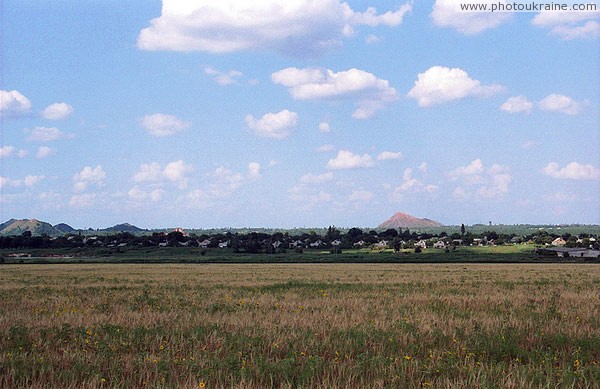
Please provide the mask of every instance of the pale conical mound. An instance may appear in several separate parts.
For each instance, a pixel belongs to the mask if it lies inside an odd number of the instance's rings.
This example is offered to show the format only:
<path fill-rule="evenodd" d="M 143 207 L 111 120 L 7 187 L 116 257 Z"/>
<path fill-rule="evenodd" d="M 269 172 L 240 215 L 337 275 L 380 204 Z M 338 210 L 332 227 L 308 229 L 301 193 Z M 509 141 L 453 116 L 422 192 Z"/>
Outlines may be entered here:
<path fill-rule="evenodd" d="M 379 225 L 378 227 L 383 229 L 384 228 L 411 228 L 434 227 L 438 227 L 443 225 L 436 221 L 425 218 L 417 218 L 402 212 L 398 212 L 391 217 L 387 220 Z"/>

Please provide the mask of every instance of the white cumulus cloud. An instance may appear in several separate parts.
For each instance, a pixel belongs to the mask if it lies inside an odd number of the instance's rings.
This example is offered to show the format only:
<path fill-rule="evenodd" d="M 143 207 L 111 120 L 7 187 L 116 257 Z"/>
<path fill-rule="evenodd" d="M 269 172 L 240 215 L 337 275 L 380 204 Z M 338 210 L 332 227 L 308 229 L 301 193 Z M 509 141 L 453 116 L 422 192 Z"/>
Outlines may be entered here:
<path fill-rule="evenodd" d="M 87 189 L 89 185 L 94 185 L 99 187 L 103 185 L 105 180 L 107 176 L 101 165 L 98 165 L 94 168 L 87 166 L 73 176 L 74 186 L 75 191 L 83 191 Z"/>
<path fill-rule="evenodd" d="M 319 125 L 319 130 L 324 133 L 328 133 L 331 132 L 330 124 L 327 122 L 321 122 Z"/>
<path fill-rule="evenodd" d="M 585 165 L 577 162 L 572 162 L 563 167 L 561 167 L 557 162 L 551 162 L 543 169 L 543 173 L 551 177 L 559 179 L 582 180 L 596 180 L 600 179 L 600 169 L 589 164 Z"/>
<path fill-rule="evenodd" d="M 243 76 L 242 72 L 236 70 L 232 70 L 225 72 L 215 69 L 211 67 L 205 67 L 204 70 L 205 74 L 209 75 L 214 81 L 220 85 L 230 85 L 238 83 L 239 79 Z"/>
<path fill-rule="evenodd" d="M 252 115 L 247 115 L 245 119 L 247 126 L 254 131 L 255 134 L 262 137 L 281 139 L 288 137 L 291 133 L 292 128 L 296 126 L 298 119 L 297 113 L 285 109 L 277 113 L 268 113 L 264 115 L 259 119 L 254 118 Z"/>
<path fill-rule="evenodd" d="M 402 23 L 404 17 L 412 8 L 410 4 L 401 5 L 397 10 L 378 14 L 375 8 L 369 8 L 364 12 L 355 12 L 349 5 L 338 0 L 290 0 L 285 2 L 274 0 L 250 1 L 224 0 L 220 1 L 202 0 L 193 1 L 179 0 L 163 0 L 161 16 L 150 21 L 150 26 L 142 30 L 138 37 L 138 47 L 143 50 L 200 51 L 215 53 L 270 50 L 281 54 L 299 57 L 311 57 L 320 55 L 334 47 L 339 46 L 344 38 L 352 36 L 355 26 L 365 25 L 374 27 L 379 25 L 396 26 Z"/>
<path fill-rule="evenodd" d="M 340 150 L 335 158 L 329 160 L 326 166 L 328 169 L 333 170 L 351 169 L 360 168 L 369 168 L 374 166 L 374 161 L 372 157 L 368 154 L 361 155 L 355 154 L 348 150 Z"/>
<path fill-rule="evenodd" d="M 178 160 L 170 162 L 163 168 L 159 163 L 155 162 L 140 165 L 139 171 L 133 175 L 132 180 L 137 183 L 150 183 L 161 184 L 167 182 L 175 183 L 180 189 L 186 188 L 188 184 L 188 179 L 187 175 L 193 170 L 193 167 L 182 160 Z"/>
<path fill-rule="evenodd" d="M 399 152 L 384 151 L 379 154 L 378 155 L 376 159 L 380 161 L 401 159 L 403 155 Z"/>
<path fill-rule="evenodd" d="M 462 166 L 455 169 L 449 173 L 449 177 L 454 181 L 459 182 L 459 186 L 455 188 L 453 194 L 456 199 L 467 199 L 473 196 L 478 200 L 485 200 L 501 198 L 509 192 L 511 182 L 513 178 L 509 167 L 498 164 L 494 164 L 490 167 L 486 168 L 481 159 L 476 159 L 466 166 Z"/>
<path fill-rule="evenodd" d="M 472 96 L 477 97 L 487 97 L 496 94 L 503 90 L 502 86 L 497 84 L 487 85 L 482 85 L 480 81 L 475 79 L 470 78 L 467 72 L 459 68 L 451 68 L 440 66 L 433 66 L 423 73 L 418 74 L 414 87 L 409 91 L 408 96 L 417 100 L 419 106 L 426 107 Z"/>
<path fill-rule="evenodd" d="M 72 114 L 73 110 L 72 106 L 68 104 L 63 102 L 64 103 L 55 103 L 50 105 L 43 110 L 41 114 L 43 118 L 50 120 L 60 120 L 64 119 L 68 117 Z"/>
<path fill-rule="evenodd" d="M 6 158 L 12 156 L 15 152 L 16 150 L 14 146 L 2 146 L 4 147 L 0 147 L 0 158 Z"/>
<path fill-rule="evenodd" d="M 187 175 L 192 169 L 191 165 L 186 164 L 183 160 L 179 160 L 168 163 L 163 170 L 162 174 L 168 180 L 177 184 L 179 188 L 183 188 L 187 187 L 188 182 Z"/>
<path fill-rule="evenodd" d="M 290 67 L 273 73 L 271 77 L 274 83 L 287 87 L 293 98 L 299 100 L 308 100 L 329 99 L 333 100 L 346 99 L 354 100 L 357 108 L 352 114 L 354 118 L 365 119 L 373 116 L 376 112 L 397 99 L 397 91 L 389 85 L 387 80 L 380 79 L 371 73 L 359 69 L 353 68 L 346 71 L 335 72 L 329 69 L 313 68 L 300 68 Z"/>
<path fill-rule="evenodd" d="M 495 28 L 509 20 L 513 15 L 509 12 L 471 12 L 461 11 L 460 6 L 470 4 L 491 4 L 493 1 L 477 0 L 464 0 L 460 1 L 454 0 L 436 0 L 430 15 L 435 25 L 442 27 L 452 28 L 463 34 L 470 35 L 474 35 L 489 29 Z M 494 3 L 502 3 L 506 4 L 506 1 L 493 0 Z"/>
<path fill-rule="evenodd" d="M 25 129 L 24 131 L 30 135 L 27 138 L 28 141 L 37 142 L 49 142 L 58 140 L 63 139 L 70 136 L 55 127 L 36 127 L 32 129 Z"/>
<path fill-rule="evenodd" d="M 38 148 L 35 156 L 38 159 L 43 159 L 48 157 L 54 155 L 55 151 L 52 148 L 44 146 L 42 146 Z"/>
<path fill-rule="evenodd" d="M 596 11 L 543 11 L 537 14 L 532 20 L 532 24 L 539 27 L 549 29 L 551 34 L 555 35 L 564 40 L 587 39 L 594 39 L 600 37 L 600 10 Z"/>
<path fill-rule="evenodd" d="M 0 117 L 7 116 L 17 116 L 25 114 L 29 112 L 31 108 L 31 101 L 21 93 L 15 90 L 9 91 L 4 90 L 0 90 Z"/>
<path fill-rule="evenodd" d="M 530 101 L 524 96 L 514 96 L 516 97 L 511 97 L 499 107 L 501 110 L 509 113 L 526 113 L 528 114 L 532 112 L 534 104 Z"/>
<path fill-rule="evenodd" d="M 261 172 L 261 167 L 259 163 L 257 162 L 250 162 L 248 166 L 248 178 L 252 180 L 260 179 L 262 177 Z"/>
<path fill-rule="evenodd" d="M 567 96 L 559 94 L 551 94 L 542 99 L 538 104 L 539 108 L 546 111 L 551 111 L 563 113 L 569 115 L 577 115 L 583 110 L 584 102 L 579 102 Z"/>
<path fill-rule="evenodd" d="M 190 123 L 182 120 L 173 115 L 158 113 L 150 115 L 147 115 L 140 119 L 140 125 L 151 135 L 157 137 L 162 137 L 171 136 L 181 132 L 190 127 Z"/>

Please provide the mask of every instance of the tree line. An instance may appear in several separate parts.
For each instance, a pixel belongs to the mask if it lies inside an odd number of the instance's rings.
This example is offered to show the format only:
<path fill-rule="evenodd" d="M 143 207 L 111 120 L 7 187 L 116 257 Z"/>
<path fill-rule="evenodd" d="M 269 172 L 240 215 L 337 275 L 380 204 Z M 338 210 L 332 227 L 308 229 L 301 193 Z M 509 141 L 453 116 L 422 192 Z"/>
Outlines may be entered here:
<path fill-rule="evenodd" d="M 368 247 L 391 248 L 398 250 L 417 247 L 417 243 L 430 247 L 437 241 L 444 242 L 448 246 L 495 245 L 530 243 L 541 245 L 551 244 L 553 240 L 559 237 L 564 239 L 567 247 L 583 247 L 598 246 L 595 237 L 588 234 L 574 235 L 567 233 L 561 235 L 543 230 L 528 235 L 518 236 L 514 233 L 510 234 L 498 233 L 492 230 L 476 234 L 470 232 L 462 225 L 460 232 L 449 234 L 442 232 L 434 234 L 412 231 L 408 229 L 365 230 L 355 227 L 343 232 L 334 226 L 329 226 L 325 232 L 320 234 L 313 231 L 300 233 L 278 232 L 271 233 L 261 232 L 251 232 L 247 233 L 229 232 L 206 234 L 187 234 L 181 231 L 164 232 L 141 235 L 136 235 L 126 232 L 100 234 L 91 236 L 78 233 L 68 234 L 58 237 L 43 235 L 37 236 L 28 231 L 18 235 L 0 237 L 0 249 L 67 249 L 103 247 L 107 248 L 162 247 L 179 247 L 226 248 L 236 252 L 255 253 L 280 253 L 289 250 L 302 251 L 306 249 L 328 249 L 337 250 Z"/>

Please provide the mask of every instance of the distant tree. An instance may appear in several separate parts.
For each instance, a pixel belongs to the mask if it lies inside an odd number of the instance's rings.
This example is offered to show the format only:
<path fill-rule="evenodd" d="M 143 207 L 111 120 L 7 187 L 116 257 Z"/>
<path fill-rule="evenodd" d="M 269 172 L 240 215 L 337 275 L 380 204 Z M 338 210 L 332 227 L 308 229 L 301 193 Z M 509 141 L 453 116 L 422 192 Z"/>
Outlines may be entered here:
<path fill-rule="evenodd" d="M 326 236 L 327 239 L 331 241 L 332 240 L 339 239 L 341 234 L 340 235 L 340 231 L 334 226 L 329 226 L 328 229 Z"/>
<path fill-rule="evenodd" d="M 461 234 L 463 237 L 466 231 L 465 225 L 463 224 L 461 224 Z"/>
<path fill-rule="evenodd" d="M 346 234 L 350 241 L 354 242 L 358 240 L 363 234 L 363 232 L 361 229 L 354 227 L 353 227 Z"/>
<path fill-rule="evenodd" d="M 398 236 L 398 232 L 396 229 L 392 228 L 390 228 L 381 233 L 380 235 L 386 238 L 392 239 Z"/>

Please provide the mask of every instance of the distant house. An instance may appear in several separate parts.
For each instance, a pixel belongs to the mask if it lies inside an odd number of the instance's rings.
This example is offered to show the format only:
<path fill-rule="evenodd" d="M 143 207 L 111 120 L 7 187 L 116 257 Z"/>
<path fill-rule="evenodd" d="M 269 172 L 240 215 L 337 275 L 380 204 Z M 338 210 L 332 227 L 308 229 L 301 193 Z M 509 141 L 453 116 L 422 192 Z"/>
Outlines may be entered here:
<path fill-rule="evenodd" d="M 421 247 L 422 249 L 426 249 L 427 247 L 427 242 L 425 240 L 421 240 L 416 243 L 415 244 L 415 248 L 417 247 Z"/>
<path fill-rule="evenodd" d="M 208 239 L 204 239 L 203 241 L 197 243 L 200 248 L 208 248 L 211 243 L 212 242 Z"/>
<path fill-rule="evenodd" d="M 341 241 L 337 239 L 331 242 L 332 247 L 333 246 L 339 246 L 341 243 Z"/>
<path fill-rule="evenodd" d="M 365 244 L 366 243 L 362 240 L 360 240 L 360 241 L 353 244 L 353 246 L 358 247 L 363 247 Z"/>
<path fill-rule="evenodd" d="M 297 240 L 289 243 L 289 248 L 305 247 L 304 246 L 304 242 L 300 240 Z"/>
<path fill-rule="evenodd" d="M 551 244 L 553 246 L 559 246 L 559 247 L 563 246 L 567 243 L 563 238 L 559 237 L 559 238 L 554 239 Z"/>
<path fill-rule="evenodd" d="M 309 244 L 310 247 L 317 248 L 324 244 L 321 239 L 320 241 L 320 239 L 315 242 Z"/>
<path fill-rule="evenodd" d="M 278 240 L 272 243 L 273 248 L 277 249 L 278 248 L 282 245 L 282 242 Z"/>
<path fill-rule="evenodd" d="M 218 245 L 219 248 L 227 248 L 229 246 L 230 242 L 229 239 L 228 241 L 222 242 L 221 241 Z"/>
<path fill-rule="evenodd" d="M 388 245 L 388 241 L 384 240 L 382 240 L 375 244 L 375 246 L 376 248 L 383 249 L 387 247 Z"/>
<path fill-rule="evenodd" d="M 445 249 L 446 247 L 446 243 L 443 241 L 436 241 L 438 242 L 434 243 L 433 247 L 439 249 Z"/>
<path fill-rule="evenodd" d="M 541 248 L 536 250 L 536 253 L 540 255 L 545 255 L 556 256 L 560 258 L 600 258 L 600 250 L 585 248 L 577 248 L 555 247 L 550 247 L 548 248 Z"/>

